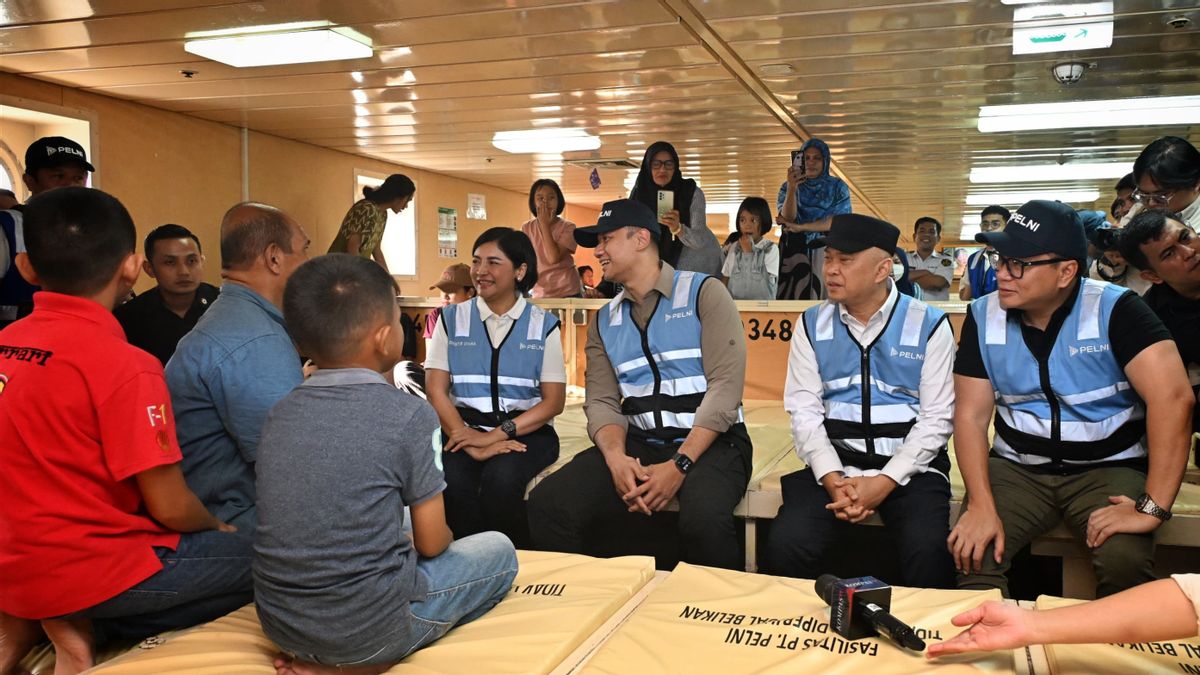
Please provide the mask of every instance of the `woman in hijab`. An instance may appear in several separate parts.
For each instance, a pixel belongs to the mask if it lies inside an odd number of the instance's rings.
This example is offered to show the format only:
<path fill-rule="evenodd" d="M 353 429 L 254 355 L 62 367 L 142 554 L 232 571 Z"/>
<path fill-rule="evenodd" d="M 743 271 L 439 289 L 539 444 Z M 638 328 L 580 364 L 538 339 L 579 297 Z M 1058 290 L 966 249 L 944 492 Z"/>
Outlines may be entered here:
<path fill-rule="evenodd" d="M 845 182 L 829 173 L 830 157 L 828 146 L 820 139 L 810 139 L 801 146 L 800 157 L 789 169 L 787 180 L 781 187 L 777 198 L 778 222 L 782 228 L 779 246 L 781 259 L 777 293 L 777 298 L 790 300 L 819 299 L 826 297 L 820 274 L 823 252 L 810 248 L 810 242 L 828 230 L 832 216 L 851 212 L 849 189 Z"/>
<path fill-rule="evenodd" d="M 722 266 L 722 254 L 716 238 L 706 224 L 706 206 L 704 194 L 694 180 L 682 178 L 678 155 L 671 143 L 657 141 L 647 148 L 636 182 L 628 198 L 643 203 L 656 213 L 660 213 L 658 203 L 658 191 L 671 191 L 673 208 L 659 215 L 659 221 L 665 229 L 660 240 L 660 257 L 677 270 L 699 272 L 718 277 Z"/>

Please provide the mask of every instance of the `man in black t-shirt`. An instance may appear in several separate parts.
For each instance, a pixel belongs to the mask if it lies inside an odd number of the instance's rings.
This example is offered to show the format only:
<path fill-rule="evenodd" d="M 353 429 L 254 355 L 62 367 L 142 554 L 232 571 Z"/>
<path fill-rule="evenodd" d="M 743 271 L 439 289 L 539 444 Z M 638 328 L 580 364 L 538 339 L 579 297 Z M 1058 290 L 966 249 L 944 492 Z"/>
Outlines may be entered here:
<path fill-rule="evenodd" d="M 1187 368 L 1194 393 L 1200 392 L 1200 240 L 1195 231 L 1177 216 L 1162 210 L 1140 212 L 1121 232 L 1119 243 L 1122 254 L 1131 264 L 1142 270 L 1141 276 L 1154 285 L 1142 297 L 1171 333 Z M 1193 413 L 1193 432 L 1200 432 L 1200 405 Z"/>
<path fill-rule="evenodd" d="M 114 314 L 124 329 L 129 342 L 155 356 L 164 366 L 173 354 L 180 339 L 190 331 L 219 294 L 218 288 L 202 282 L 204 259 L 198 237 L 186 228 L 172 223 L 158 227 L 146 237 L 144 271 L 158 282 L 158 286 L 137 296 L 114 310 Z"/>
<path fill-rule="evenodd" d="M 1192 400 L 1179 354 L 1162 323 L 1134 293 L 1115 285 L 1080 278 L 1087 255 L 1082 223 L 1073 209 L 1059 202 L 1032 201 L 1013 214 L 1002 232 L 981 233 L 976 239 L 995 248 L 998 290 L 973 302 L 965 320 L 955 366 L 955 451 L 967 488 L 967 501 L 947 542 L 960 572 L 960 588 L 1007 590 L 1006 574 L 1013 554 L 1062 520 L 1092 548 L 1099 595 L 1107 595 L 1153 579 L 1154 531 L 1170 514 L 1187 458 Z M 995 409 L 995 437 L 989 453 L 988 427 Z"/>

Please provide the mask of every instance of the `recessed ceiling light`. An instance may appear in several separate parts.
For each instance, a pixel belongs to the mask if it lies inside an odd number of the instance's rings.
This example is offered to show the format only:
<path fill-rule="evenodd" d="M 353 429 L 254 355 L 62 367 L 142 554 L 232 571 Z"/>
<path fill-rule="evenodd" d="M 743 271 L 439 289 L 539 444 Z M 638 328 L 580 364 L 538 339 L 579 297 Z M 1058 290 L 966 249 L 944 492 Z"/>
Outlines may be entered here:
<path fill-rule="evenodd" d="M 1096 180 L 1122 177 L 1132 170 L 1132 162 L 1109 162 L 1107 163 L 1080 163 L 1046 164 L 993 167 L 972 167 L 968 178 L 971 183 L 993 183 Z"/>
<path fill-rule="evenodd" d="M 1020 205 L 1032 200 L 1041 200 L 1060 201 L 1066 203 L 1072 203 L 1093 202 L 1099 198 L 1099 190 L 1059 190 L 1057 191 L 999 192 L 968 194 L 966 200 L 967 206 L 1008 205 Z"/>
<path fill-rule="evenodd" d="M 600 137 L 589 134 L 586 130 L 579 128 L 550 128 L 529 130 L 495 132 L 491 143 L 497 148 L 510 153 L 558 153 L 599 149 L 601 145 Z"/>
<path fill-rule="evenodd" d="M 369 57 L 374 53 L 369 39 L 350 29 L 340 27 L 302 30 L 285 30 L 277 32 L 263 32 L 264 27 L 255 27 L 254 31 L 223 37 L 189 40 L 184 43 L 184 49 L 190 53 L 235 67 L 253 67 L 364 58 Z"/>
<path fill-rule="evenodd" d="M 979 107 L 978 130 L 983 133 L 1010 131 L 1126 126 L 1186 125 L 1200 124 L 1200 96 L 1173 96 L 1031 104 L 1023 104 Z"/>

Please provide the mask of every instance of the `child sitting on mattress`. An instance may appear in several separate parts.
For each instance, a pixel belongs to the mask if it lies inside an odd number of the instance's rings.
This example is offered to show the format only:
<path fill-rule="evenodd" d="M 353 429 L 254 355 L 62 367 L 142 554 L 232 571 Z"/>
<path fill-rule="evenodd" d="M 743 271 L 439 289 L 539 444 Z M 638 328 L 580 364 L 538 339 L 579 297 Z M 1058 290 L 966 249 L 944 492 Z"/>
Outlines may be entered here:
<path fill-rule="evenodd" d="M 446 486 L 441 470 L 435 464 L 438 418 L 427 402 L 399 391 L 383 376 L 402 358 L 403 334 L 390 276 L 374 262 L 346 254 L 329 254 L 303 264 L 286 284 L 283 309 L 286 325 L 302 352 L 312 357 L 320 369 L 273 407 L 264 428 L 257 461 L 258 527 L 255 542 L 254 578 L 257 609 L 264 632 L 284 650 L 274 659 L 277 673 L 380 672 L 445 634 L 451 627 L 477 619 L 507 594 L 518 568 L 512 543 L 501 533 L 486 532 L 455 541 L 446 523 L 442 493 Z M 404 531 L 404 506 L 411 507 L 412 537 Z"/>
<path fill-rule="evenodd" d="M 0 673 L 18 672 L 17 663 L 45 631 L 55 645 L 57 675 L 79 672 L 92 666 L 94 644 L 117 639 L 133 639 L 214 619 L 251 601 L 251 538 L 212 516 L 185 483 L 170 399 L 161 364 L 153 356 L 130 345 L 111 310 L 131 289 L 141 268 L 134 223 L 120 201 L 98 190 L 65 186 L 34 196 L 24 211 L 26 252 L 16 255 L 20 275 L 45 289 L 35 294 L 33 312 L 0 333 Z"/>

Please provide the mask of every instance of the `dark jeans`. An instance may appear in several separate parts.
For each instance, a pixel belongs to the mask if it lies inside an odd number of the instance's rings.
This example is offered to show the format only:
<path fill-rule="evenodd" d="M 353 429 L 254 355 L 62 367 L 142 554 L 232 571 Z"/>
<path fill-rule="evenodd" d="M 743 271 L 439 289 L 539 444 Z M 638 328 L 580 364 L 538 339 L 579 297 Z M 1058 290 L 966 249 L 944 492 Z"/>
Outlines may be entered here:
<path fill-rule="evenodd" d="M 495 456 L 481 462 L 474 459 L 464 451 L 441 454 L 447 487 L 444 494 L 447 523 L 457 539 L 489 530 L 501 531 L 520 548 L 529 540 L 524 513 L 524 499 L 527 485 L 534 477 L 559 457 L 559 439 L 552 426 L 546 425 L 515 440 L 527 445 L 525 452 L 513 452 Z"/>
<path fill-rule="evenodd" d="M 727 433 L 721 435 L 699 459 L 685 479 L 678 493 L 681 559 L 690 563 L 741 570 L 742 562 L 733 511 L 744 495 L 749 478 L 752 450 L 747 437 Z M 597 447 L 587 449 L 535 487 L 528 501 L 529 525 L 535 547 L 544 550 L 584 553 L 585 540 L 598 525 L 622 519 L 641 518 L 646 516 L 628 513 L 627 506 L 617 493 L 603 455 Z M 648 465 L 669 461 L 678 449 L 677 445 L 655 446 L 630 435 L 627 439 L 626 454 Z"/>
<path fill-rule="evenodd" d="M 155 550 L 164 568 L 145 580 L 112 598 L 72 616 L 92 618 L 97 644 L 113 640 L 135 640 L 166 631 L 188 627 L 216 619 L 251 602 L 253 598 L 251 567 L 253 549 L 251 536 L 240 532 L 204 531 L 182 535 L 175 552 L 162 547 Z"/>
<path fill-rule="evenodd" d="M 955 583 L 953 562 L 947 548 L 950 490 L 949 481 L 934 472 L 914 475 L 907 485 L 896 487 L 876 510 L 896 540 L 900 558 L 900 578 L 894 582 L 904 586 L 933 588 L 953 588 Z M 783 503 L 771 527 L 767 548 L 767 565 L 771 574 L 813 579 L 827 571 L 821 567 L 826 553 L 838 534 L 855 525 L 837 519 L 825 506 L 830 503 L 829 493 L 814 477 L 811 469 L 805 469 L 782 477 Z"/>

